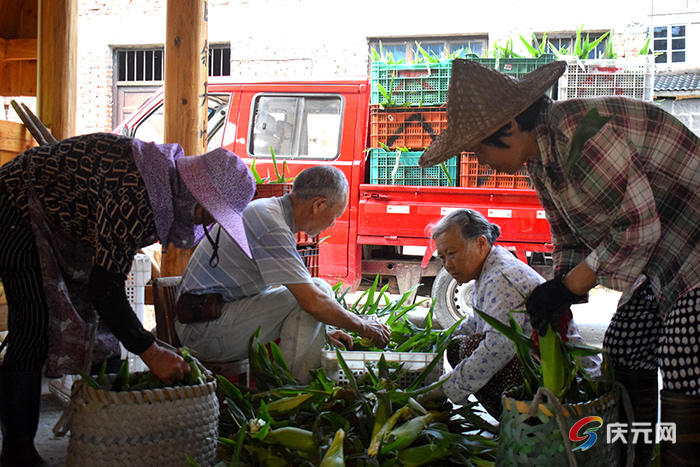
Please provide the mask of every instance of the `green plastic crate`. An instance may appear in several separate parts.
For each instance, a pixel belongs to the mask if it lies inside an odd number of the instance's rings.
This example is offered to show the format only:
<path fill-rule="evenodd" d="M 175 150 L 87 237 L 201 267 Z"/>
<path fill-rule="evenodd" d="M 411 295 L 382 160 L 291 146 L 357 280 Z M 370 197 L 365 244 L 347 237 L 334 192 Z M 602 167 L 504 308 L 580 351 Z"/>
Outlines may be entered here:
<path fill-rule="evenodd" d="M 555 56 L 552 54 L 543 54 L 538 57 L 532 58 L 483 58 L 473 54 L 469 54 L 464 58 L 477 61 L 483 65 L 497 70 L 505 74 L 513 76 L 515 78 L 520 78 L 541 66 L 555 61 Z"/>
<path fill-rule="evenodd" d="M 453 184 L 450 185 L 448 177 L 439 165 L 422 169 L 416 164 L 424 151 L 412 152 L 400 152 L 397 165 L 397 153 L 393 151 L 388 152 L 383 149 L 371 149 L 369 154 L 370 162 L 370 184 L 391 185 L 432 186 L 452 186 L 456 183 L 459 183 L 456 177 L 457 173 L 457 156 L 444 162 Z"/>
<path fill-rule="evenodd" d="M 396 64 L 390 65 L 380 62 L 371 62 L 371 103 L 391 106 L 412 105 L 440 105 L 446 103 L 448 90 L 452 67 L 452 60 L 445 60 L 437 64 Z M 541 66 L 554 61 L 556 57 L 552 54 L 546 54 L 533 58 L 482 58 L 474 54 L 469 54 L 464 58 L 477 61 L 484 65 L 516 78 L 520 78 Z M 388 105 L 378 86 L 383 86 L 385 90 L 391 94 L 392 103 Z M 551 88 L 547 94 L 553 98 Z"/>
<path fill-rule="evenodd" d="M 391 106 L 398 106 L 406 104 L 415 105 L 437 105 L 446 103 L 448 85 L 451 73 L 452 61 L 446 61 L 436 64 L 388 64 L 380 62 L 371 62 L 371 103 Z M 378 85 L 382 86 L 391 96 L 392 103 L 387 104 L 386 100 L 380 91 Z"/>

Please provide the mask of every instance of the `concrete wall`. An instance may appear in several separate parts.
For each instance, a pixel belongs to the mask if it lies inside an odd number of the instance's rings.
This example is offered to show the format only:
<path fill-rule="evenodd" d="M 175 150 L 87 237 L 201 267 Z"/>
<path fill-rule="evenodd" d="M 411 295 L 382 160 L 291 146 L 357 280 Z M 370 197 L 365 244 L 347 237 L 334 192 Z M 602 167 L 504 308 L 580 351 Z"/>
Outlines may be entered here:
<path fill-rule="evenodd" d="M 653 18 L 662 18 L 664 23 L 675 16 L 700 11 L 697 1 L 689 0 L 588 0 L 583 8 L 571 8 L 560 1 L 542 0 L 527 3 L 520 0 L 496 0 L 488 2 L 393 0 L 241 0 L 237 1 L 209 0 L 209 41 L 230 43 L 232 48 L 232 76 L 301 74 L 321 76 L 331 74 L 366 74 L 368 70 L 368 39 L 416 36 L 441 36 L 457 34 L 478 34 L 488 36 L 488 48 L 497 40 L 500 45 L 512 37 L 517 51 L 526 52 L 518 36 L 530 38 L 533 33 L 571 31 L 581 25 L 592 31 L 613 30 L 615 47 L 620 57 L 633 56 L 644 41 Z M 78 63 L 78 106 L 77 125 L 79 133 L 111 130 L 113 48 L 137 45 L 162 45 L 165 37 L 165 0 L 80 0 Z M 697 34 L 693 25 L 693 38 Z"/>

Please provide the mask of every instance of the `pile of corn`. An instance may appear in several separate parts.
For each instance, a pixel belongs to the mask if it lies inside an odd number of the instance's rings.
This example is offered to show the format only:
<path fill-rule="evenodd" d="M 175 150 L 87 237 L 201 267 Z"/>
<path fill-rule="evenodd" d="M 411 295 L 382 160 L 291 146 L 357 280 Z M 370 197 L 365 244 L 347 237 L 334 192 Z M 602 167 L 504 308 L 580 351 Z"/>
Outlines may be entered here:
<path fill-rule="evenodd" d="M 328 378 L 322 370 L 316 370 L 309 385 L 301 386 L 291 377 L 276 347 L 272 345 L 273 361 L 255 334 L 251 340 L 250 356 L 251 370 L 258 392 L 239 387 L 219 376 L 219 390 L 225 402 L 221 410 L 219 466 L 318 466 L 322 467 L 399 465 L 408 466 L 445 466 L 449 457 L 449 465 L 493 465 L 497 448 L 492 426 L 481 420 L 472 405 L 456 407 L 446 400 L 438 402 L 422 399 L 420 394 L 435 388 L 437 384 L 412 392 L 401 390 L 395 384 L 396 374 L 382 361 L 372 382 L 350 380 L 350 384 L 341 386 Z M 345 365 L 339 352 L 340 365 Z"/>

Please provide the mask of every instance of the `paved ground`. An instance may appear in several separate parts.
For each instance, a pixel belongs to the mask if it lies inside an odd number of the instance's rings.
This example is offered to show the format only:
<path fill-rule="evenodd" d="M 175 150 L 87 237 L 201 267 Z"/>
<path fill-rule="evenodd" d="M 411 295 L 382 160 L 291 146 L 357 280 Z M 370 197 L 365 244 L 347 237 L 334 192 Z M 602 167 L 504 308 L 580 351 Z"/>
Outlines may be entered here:
<path fill-rule="evenodd" d="M 590 301 L 586 304 L 573 306 L 574 318 L 579 325 L 582 335 L 588 344 L 596 346 L 602 346 L 603 335 L 613 313 L 620 295 L 619 293 L 597 288 L 590 295 Z M 42 399 L 42 408 L 40 426 L 36 439 L 37 448 L 40 453 L 52 467 L 64 467 L 68 443 L 68 436 L 61 438 L 54 436 L 52 429 L 63 413 L 63 407 L 48 389 L 48 384 L 45 384 Z"/>

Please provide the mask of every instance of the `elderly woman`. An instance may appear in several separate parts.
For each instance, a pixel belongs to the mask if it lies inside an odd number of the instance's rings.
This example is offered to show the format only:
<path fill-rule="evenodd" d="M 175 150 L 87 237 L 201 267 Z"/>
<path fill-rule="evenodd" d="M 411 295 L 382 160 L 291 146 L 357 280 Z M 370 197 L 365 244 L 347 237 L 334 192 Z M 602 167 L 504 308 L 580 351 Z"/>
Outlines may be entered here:
<path fill-rule="evenodd" d="M 504 247 L 493 245 L 500 234 L 500 226 L 491 223 L 477 211 L 465 209 L 451 212 L 431 228 L 431 235 L 444 267 L 459 284 L 474 280 L 473 307 L 507 324 L 511 310 L 524 310 L 525 300 L 532 290 L 546 280 Z M 448 360 L 454 369 L 441 378 L 447 380 L 432 396 L 446 396 L 455 403 L 464 403 L 471 393 L 494 418 L 499 418 L 502 410 L 500 401 L 502 392 L 508 388 L 522 384 L 523 380 L 512 342 L 477 316 L 471 316 L 460 325 L 455 334 L 460 336 L 460 342 L 448 350 Z M 527 335 L 532 331 L 528 315 L 524 313 L 516 313 L 513 318 Z M 600 361 L 598 357 L 582 359 L 581 363 L 592 373 L 599 371 Z M 569 340 L 583 342 L 572 319 L 565 330 Z"/>
<path fill-rule="evenodd" d="M 154 373 L 165 382 L 181 379 L 190 369 L 178 354 L 157 346 L 154 336 L 145 330 L 129 304 L 125 291 L 125 280 L 137 249 L 160 241 L 164 249 L 170 244 L 183 248 L 192 247 L 203 235 L 202 226 L 217 221 L 235 238 L 244 239 L 241 212 L 253 196 L 254 181 L 248 167 L 234 154 L 221 148 L 199 156 L 184 157 L 183 148 L 176 144 L 156 144 L 111 134 L 93 134 L 74 137 L 25 151 L 0 168 L 0 271 L 8 304 L 7 353 L 0 371 L 0 417 L 3 439 L 0 466 L 48 466 L 36 451 L 33 442 L 38 424 L 42 373 L 53 378 L 120 355 L 119 340 L 130 353 L 138 354 Z M 94 309 L 100 317 L 94 342 L 87 346 Z"/>

